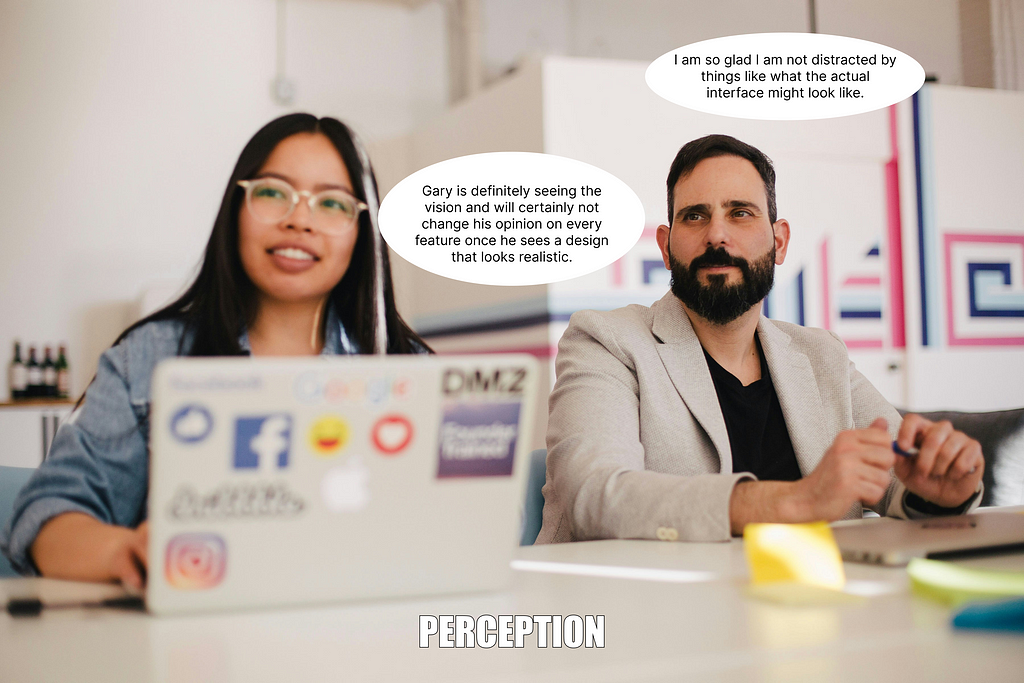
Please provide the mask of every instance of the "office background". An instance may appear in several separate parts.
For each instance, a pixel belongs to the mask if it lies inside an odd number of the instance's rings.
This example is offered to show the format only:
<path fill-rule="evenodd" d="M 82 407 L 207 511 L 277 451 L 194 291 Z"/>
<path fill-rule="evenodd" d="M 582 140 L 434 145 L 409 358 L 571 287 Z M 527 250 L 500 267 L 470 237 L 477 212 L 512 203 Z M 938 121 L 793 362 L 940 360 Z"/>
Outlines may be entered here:
<path fill-rule="evenodd" d="M 85 388 L 101 352 L 127 324 L 180 289 L 195 270 L 231 167 L 246 139 L 264 122 L 287 111 L 304 110 L 345 119 L 369 142 L 384 190 L 422 165 L 460 154 L 501 149 L 544 151 L 584 159 L 621 177 L 643 198 L 650 228 L 661 222 L 662 179 L 677 145 L 706 132 L 731 132 L 763 146 L 780 166 L 780 210 L 801 234 L 768 305 L 772 316 L 832 328 L 849 342 L 856 361 L 892 401 L 913 408 L 992 409 L 1024 405 L 1023 305 L 1024 219 L 1012 207 L 1024 166 L 1024 0 L 732 0 L 721 2 L 578 0 L 467 1 L 229 0 L 166 2 L 99 0 L 0 0 L 0 235 L 0 345 L 67 340 L 75 394 Z M 639 81 L 646 63 L 676 46 L 729 34 L 812 29 L 884 43 L 915 57 L 935 80 L 915 101 L 858 117 L 822 122 L 772 124 L 708 117 L 662 102 Z M 647 237 L 623 262 L 579 281 L 537 288 L 489 288 L 444 281 L 395 259 L 400 310 L 442 350 L 526 350 L 547 360 L 571 310 L 651 301 L 665 291 L 665 281 L 644 263 L 657 258 Z M 902 313 L 894 297 L 902 286 Z"/>

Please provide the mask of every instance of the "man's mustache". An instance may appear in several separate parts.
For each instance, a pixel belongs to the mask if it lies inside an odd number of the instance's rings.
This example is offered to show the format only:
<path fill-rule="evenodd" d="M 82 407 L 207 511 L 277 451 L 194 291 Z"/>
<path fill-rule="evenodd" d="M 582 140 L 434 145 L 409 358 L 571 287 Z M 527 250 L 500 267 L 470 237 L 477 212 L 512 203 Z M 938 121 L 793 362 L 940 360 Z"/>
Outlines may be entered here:
<path fill-rule="evenodd" d="M 741 257 L 735 257 L 729 254 L 723 247 L 713 248 L 709 247 L 703 255 L 693 258 L 688 269 L 693 270 L 704 267 L 734 266 L 746 271 L 749 267 L 747 260 Z"/>

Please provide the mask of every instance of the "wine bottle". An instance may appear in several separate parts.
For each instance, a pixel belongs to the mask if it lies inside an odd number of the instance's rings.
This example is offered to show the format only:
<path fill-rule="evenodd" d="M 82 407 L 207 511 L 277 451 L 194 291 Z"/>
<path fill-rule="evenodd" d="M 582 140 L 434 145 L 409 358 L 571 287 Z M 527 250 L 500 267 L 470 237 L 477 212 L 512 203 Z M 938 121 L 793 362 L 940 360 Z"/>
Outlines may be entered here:
<path fill-rule="evenodd" d="M 65 344 L 59 344 L 59 350 L 58 357 L 55 364 L 57 375 L 57 397 L 67 399 L 70 394 L 70 381 L 69 368 L 66 356 Z"/>
<path fill-rule="evenodd" d="M 27 388 L 27 369 L 21 357 L 21 353 L 20 342 L 14 341 L 14 357 L 10 365 L 8 379 L 10 396 L 11 400 L 21 400 L 26 398 Z"/>
<path fill-rule="evenodd" d="M 55 365 L 52 358 L 51 346 L 45 346 L 44 360 L 41 366 L 43 377 L 43 388 L 40 396 L 51 398 L 57 396 L 57 374 Z"/>
<path fill-rule="evenodd" d="M 42 369 L 36 359 L 36 351 L 35 346 L 29 346 L 29 357 L 26 366 L 27 379 L 25 396 L 28 398 L 36 398 L 40 396 L 43 385 Z"/>

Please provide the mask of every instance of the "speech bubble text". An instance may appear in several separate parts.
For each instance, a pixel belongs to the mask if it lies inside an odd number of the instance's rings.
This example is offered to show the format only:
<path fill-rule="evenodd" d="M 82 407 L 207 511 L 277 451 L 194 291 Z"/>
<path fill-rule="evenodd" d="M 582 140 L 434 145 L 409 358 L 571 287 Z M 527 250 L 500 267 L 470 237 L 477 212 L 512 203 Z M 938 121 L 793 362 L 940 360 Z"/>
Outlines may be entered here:
<path fill-rule="evenodd" d="M 434 164 L 405 178 L 388 193 L 379 210 L 379 225 L 385 241 L 399 256 L 432 273 L 470 283 L 494 285 L 528 285 L 552 283 L 584 275 L 615 262 L 633 247 L 642 234 L 645 218 L 641 201 L 627 185 L 606 171 L 573 159 L 546 154 L 519 152 L 500 152 L 464 156 Z"/>
<path fill-rule="evenodd" d="M 669 101 L 697 111 L 740 118 L 772 120 L 801 120 L 830 118 L 863 113 L 891 105 L 912 95 L 923 85 L 925 75 L 922 66 L 908 55 L 884 45 L 843 36 L 803 33 L 766 33 L 724 37 L 691 44 L 665 54 L 650 64 L 645 79 L 654 92 Z"/>

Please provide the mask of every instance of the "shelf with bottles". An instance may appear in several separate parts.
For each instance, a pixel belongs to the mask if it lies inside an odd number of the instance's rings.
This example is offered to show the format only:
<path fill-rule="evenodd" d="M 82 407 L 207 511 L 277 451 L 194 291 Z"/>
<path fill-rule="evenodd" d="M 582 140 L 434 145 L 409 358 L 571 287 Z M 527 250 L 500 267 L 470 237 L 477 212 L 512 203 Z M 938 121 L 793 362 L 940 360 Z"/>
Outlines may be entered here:
<path fill-rule="evenodd" d="M 15 340 L 13 357 L 9 366 L 8 375 L 9 402 L 1 405 L 24 405 L 41 401 L 47 404 L 70 401 L 70 377 L 65 344 L 59 344 L 57 359 L 53 358 L 52 345 L 43 345 L 44 355 L 42 361 L 37 360 L 36 345 L 30 345 L 27 358 L 22 359 L 21 344 Z"/>
<path fill-rule="evenodd" d="M 44 408 L 51 407 L 55 408 L 66 407 L 74 407 L 76 400 L 68 398 L 34 398 L 32 399 L 21 399 L 5 401 L 0 401 L 0 409 L 11 408 Z"/>

